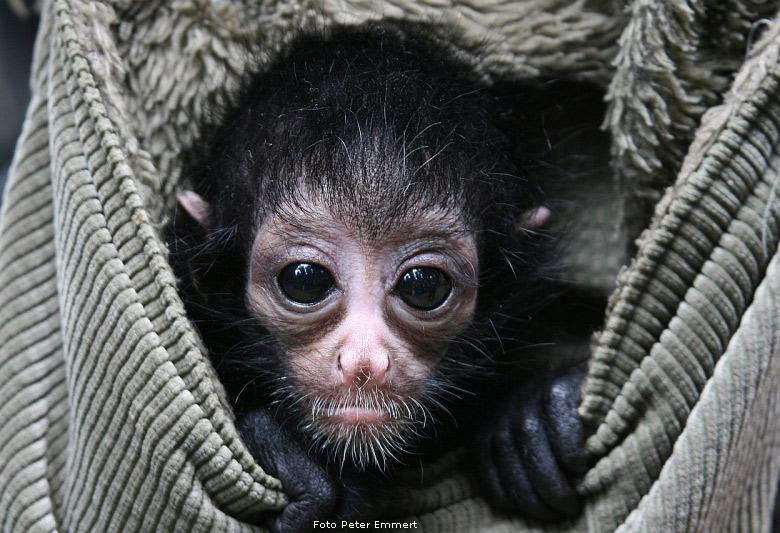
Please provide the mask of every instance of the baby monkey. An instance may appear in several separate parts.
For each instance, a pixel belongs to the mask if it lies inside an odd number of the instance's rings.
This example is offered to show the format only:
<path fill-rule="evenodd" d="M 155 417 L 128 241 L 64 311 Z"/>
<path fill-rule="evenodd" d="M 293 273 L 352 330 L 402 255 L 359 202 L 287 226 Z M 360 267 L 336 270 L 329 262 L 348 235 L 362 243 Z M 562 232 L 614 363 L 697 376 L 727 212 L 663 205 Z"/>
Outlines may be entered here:
<path fill-rule="evenodd" d="M 267 524 L 278 532 L 311 529 L 313 520 L 334 517 L 372 517 L 385 512 L 381 491 L 393 490 L 389 471 L 438 441 L 447 449 L 457 433 L 473 451 L 474 472 L 491 504 L 551 521 L 576 514 L 579 503 L 568 477 L 583 472 L 582 427 L 576 411 L 584 368 L 545 363 L 529 353 L 535 314 L 550 293 L 545 267 L 550 236 L 541 229 L 550 214 L 543 192 L 542 167 L 524 146 L 527 132 L 540 133 L 507 110 L 507 102 L 464 61 L 416 30 L 385 23 L 335 28 L 325 36 L 302 36 L 252 83 L 219 126 L 208 132 L 184 172 L 192 189 L 177 194 L 179 209 L 170 240 L 171 256 L 190 317 L 199 330 L 235 410 L 237 428 L 261 467 L 281 480 L 292 502 Z"/>

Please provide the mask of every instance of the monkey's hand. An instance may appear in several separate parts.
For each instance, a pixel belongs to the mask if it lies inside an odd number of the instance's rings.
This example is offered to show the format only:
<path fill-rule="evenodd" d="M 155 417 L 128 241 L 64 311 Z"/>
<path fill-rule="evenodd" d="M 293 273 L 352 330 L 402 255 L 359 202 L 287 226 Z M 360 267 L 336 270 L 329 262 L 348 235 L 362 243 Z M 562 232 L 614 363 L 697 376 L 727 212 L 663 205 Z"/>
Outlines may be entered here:
<path fill-rule="evenodd" d="M 488 424 L 477 432 L 474 448 L 478 481 L 487 492 L 489 501 L 502 509 L 521 512 L 530 517 L 546 521 L 558 521 L 576 516 L 580 510 L 579 498 L 569 478 L 586 473 L 587 463 L 583 442 L 583 425 L 577 410 L 581 397 L 581 385 L 587 373 L 586 365 L 581 364 L 549 378 L 525 384 L 502 404 Z"/>
<path fill-rule="evenodd" d="M 290 503 L 268 524 L 272 531 L 278 532 L 303 531 L 312 530 L 314 520 L 330 517 L 336 504 L 336 490 L 331 483 L 322 467 L 310 458 L 297 442 L 284 432 L 265 408 L 258 408 L 237 417 L 236 425 L 250 452 L 267 473 L 281 480 L 285 492 L 290 499 Z"/>

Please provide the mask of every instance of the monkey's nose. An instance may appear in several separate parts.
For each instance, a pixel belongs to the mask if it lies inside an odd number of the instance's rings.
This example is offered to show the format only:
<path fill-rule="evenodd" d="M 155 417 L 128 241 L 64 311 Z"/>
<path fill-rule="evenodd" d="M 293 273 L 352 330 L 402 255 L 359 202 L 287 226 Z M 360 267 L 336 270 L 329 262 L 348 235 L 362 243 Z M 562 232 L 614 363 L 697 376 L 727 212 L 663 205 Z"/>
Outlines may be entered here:
<path fill-rule="evenodd" d="M 368 352 L 362 351 L 358 352 L 347 349 L 339 351 L 337 365 L 343 384 L 349 387 L 353 385 L 362 387 L 370 383 L 380 387 L 384 385 L 390 369 L 390 357 L 386 350 L 378 349 Z"/>

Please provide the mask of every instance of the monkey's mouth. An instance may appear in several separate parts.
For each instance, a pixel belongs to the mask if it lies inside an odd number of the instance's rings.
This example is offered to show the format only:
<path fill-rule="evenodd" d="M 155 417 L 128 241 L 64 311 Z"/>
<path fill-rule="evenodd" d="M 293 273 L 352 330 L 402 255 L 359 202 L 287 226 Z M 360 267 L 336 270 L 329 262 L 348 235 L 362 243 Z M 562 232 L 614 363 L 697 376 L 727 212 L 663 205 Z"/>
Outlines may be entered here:
<path fill-rule="evenodd" d="M 332 412 L 323 417 L 330 423 L 334 423 L 344 426 L 360 426 L 381 425 L 390 422 L 391 418 L 390 413 L 386 410 L 377 407 L 355 406 L 345 406 L 336 409 Z"/>
<path fill-rule="evenodd" d="M 319 426 L 326 430 L 339 432 L 358 430 L 362 428 L 376 432 L 384 431 L 384 427 L 391 428 L 408 423 L 413 416 L 411 410 L 401 408 L 399 402 L 379 395 L 373 395 L 369 398 L 357 397 L 346 397 L 329 401 L 315 402 L 311 407 L 312 420 Z"/>
<path fill-rule="evenodd" d="M 354 394 L 314 398 L 309 405 L 309 428 L 317 449 L 331 456 L 336 463 L 350 462 L 362 469 L 372 466 L 385 470 L 391 463 L 400 461 L 411 449 L 421 430 L 430 419 L 430 414 L 420 401 L 407 396 L 402 398 L 383 390 L 375 389 Z"/>

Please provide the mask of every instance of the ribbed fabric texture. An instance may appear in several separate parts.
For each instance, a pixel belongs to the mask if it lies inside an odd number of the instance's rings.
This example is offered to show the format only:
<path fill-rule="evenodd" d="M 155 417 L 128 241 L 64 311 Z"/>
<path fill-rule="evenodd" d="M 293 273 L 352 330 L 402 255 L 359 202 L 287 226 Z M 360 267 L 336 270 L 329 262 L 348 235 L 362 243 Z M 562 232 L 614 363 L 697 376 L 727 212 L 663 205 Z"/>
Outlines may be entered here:
<path fill-rule="evenodd" d="M 745 428 L 777 410 L 777 371 L 771 357 L 778 354 L 777 272 L 766 267 L 777 253 L 780 231 L 780 108 L 777 97 L 780 77 L 778 27 L 774 27 L 742 69 L 722 105 L 708 111 L 676 183 L 658 206 L 655 222 L 642 238 L 635 262 L 621 275 L 604 331 L 594 346 L 594 357 L 582 409 L 595 432 L 588 441 L 590 450 L 601 459 L 586 477 L 583 489 L 597 499 L 618 499 L 631 509 L 648 491 L 673 453 L 678 454 L 672 476 L 689 475 L 702 485 L 688 496 L 689 511 L 703 514 L 730 509 L 717 524 L 720 528 L 746 518 L 732 516 L 739 510 L 749 513 L 751 525 L 768 527 L 778 465 L 778 428 L 753 428 L 758 431 L 768 430 L 766 443 L 757 435 L 740 435 Z M 741 489 L 724 502 L 708 502 L 709 490 L 717 492 L 716 484 L 734 484 L 734 476 L 742 479 Z M 623 518 L 606 505 L 593 521 L 616 526 Z M 708 425 L 690 426 L 690 416 L 695 405 L 709 416 Z M 700 446 L 685 448 L 677 436 L 695 428 L 707 434 L 687 436 Z M 652 530 L 657 525 L 638 516 L 630 522 Z M 745 444 L 723 443 L 724 438 L 744 440 Z M 755 412 L 746 400 L 769 410 Z M 748 458 L 746 467 L 738 467 L 730 463 Z M 669 511 L 653 510 L 652 514 L 668 518 Z M 763 279 L 763 299 L 754 296 Z M 697 517 L 675 516 L 697 525 Z M 726 468 L 731 479 L 722 478 L 719 469 Z M 656 501 L 678 503 L 674 497 Z M 749 507 L 734 506 L 735 498 Z M 759 485 L 769 493 L 754 492 Z M 751 474 L 769 479 L 752 479 Z M 706 469 L 695 473 L 694 466 Z"/>
<path fill-rule="evenodd" d="M 587 443 L 595 464 L 578 485 L 587 505 L 576 522 L 547 527 L 496 514 L 473 491 L 457 452 L 427 469 L 421 487 L 419 472 L 399 473 L 410 488 L 399 493 L 399 505 L 427 531 L 611 531 L 768 531 L 780 467 L 780 256 L 780 100 L 780 29 L 771 21 L 752 26 L 777 11 L 778 3 L 635 0 L 627 13 L 617 0 L 448 2 L 399 0 L 381 3 L 328 0 L 317 5 L 278 1 L 236 3 L 189 0 L 162 2 L 52 0 L 45 2 L 33 73 L 34 94 L 11 174 L 0 220 L 0 531 L 256 531 L 265 513 L 282 507 L 287 501 L 279 482 L 259 469 L 238 438 L 220 386 L 185 315 L 159 234 L 179 182 L 179 156 L 216 103 L 227 100 L 292 30 L 391 16 L 438 22 L 465 41 L 483 45 L 476 57 L 487 76 L 500 73 L 547 77 L 569 75 L 609 87 L 608 127 L 614 139 L 613 154 L 625 192 L 626 234 L 631 238 L 653 218 L 630 265 L 619 277 L 603 333 L 594 341 L 592 376 L 585 388 L 582 410 L 591 432 Z"/>

